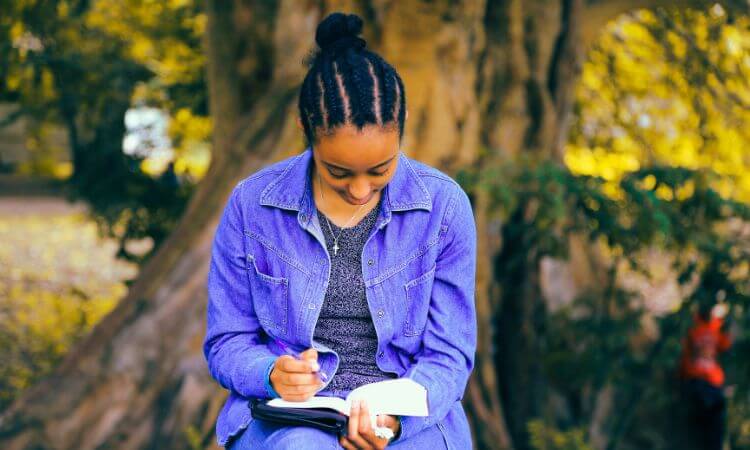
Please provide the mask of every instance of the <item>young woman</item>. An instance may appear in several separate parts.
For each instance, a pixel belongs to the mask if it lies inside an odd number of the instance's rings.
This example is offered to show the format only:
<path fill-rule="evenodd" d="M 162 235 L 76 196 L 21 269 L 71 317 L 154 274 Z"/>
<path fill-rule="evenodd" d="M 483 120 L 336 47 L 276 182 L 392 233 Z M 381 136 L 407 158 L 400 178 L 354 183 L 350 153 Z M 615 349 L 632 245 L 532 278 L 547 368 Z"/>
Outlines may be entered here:
<path fill-rule="evenodd" d="M 319 46 L 300 90 L 298 123 L 310 145 L 303 153 L 271 165 L 242 180 L 232 192 L 216 232 L 208 280 L 207 331 L 203 347 L 211 375 L 231 393 L 216 421 L 217 443 L 232 449 L 422 449 L 470 449 L 470 429 L 460 401 L 473 366 L 476 341 L 474 294 L 476 259 L 476 230 L 469 198 L 456 182 L 438 170 L 406 157 L 399 149 L 407 114 L 404 86 L 396 70 L 369 49 L 360 37 L 362 22 L 358 16 L 333 13 L 320 22 L 315 37 Z M 429 417 L 378 416 L 378 425 L 392 429 L 393 439 L 379 438 L 374 434 L 366 404 L 354 405 L 346 434 L 339 437 L 314 428 L 276 425 L 252 418 L 247 399 L 278 397 L 295 402 L 326 395 L 343 397 L 359 385 L 407 376 L 427 389 Z M 284 353 L 291 348 L 299 357 Z"/>

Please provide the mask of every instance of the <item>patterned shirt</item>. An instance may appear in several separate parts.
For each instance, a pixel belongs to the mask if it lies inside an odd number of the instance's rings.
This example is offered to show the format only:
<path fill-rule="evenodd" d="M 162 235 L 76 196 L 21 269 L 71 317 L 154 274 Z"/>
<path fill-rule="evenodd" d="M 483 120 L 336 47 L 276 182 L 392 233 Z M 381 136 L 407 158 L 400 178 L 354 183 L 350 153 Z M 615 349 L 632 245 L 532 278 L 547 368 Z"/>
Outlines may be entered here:
<path fill-rule="evenodd" d="M 325 390 L 338 391 L 351 390 L 364 384 L 375 382 L 394 377 L 394 374 L 384 372 L 376 365 L 377 336 L 366 297 L 361 265 L 362 250 L 376 221 L 382 200 L 382 195 L 380 201 L 370 212 L 353 227 L 341 228 L 331 221 L 320 210 L 316 208 L 332 263 L 330 280 L 314 334 L 314 339 L 336 351 L 340 356 L 340 363 L 337 371 Z M 334 236 L 337 236 L 338 250 L 334 256 Z"/>

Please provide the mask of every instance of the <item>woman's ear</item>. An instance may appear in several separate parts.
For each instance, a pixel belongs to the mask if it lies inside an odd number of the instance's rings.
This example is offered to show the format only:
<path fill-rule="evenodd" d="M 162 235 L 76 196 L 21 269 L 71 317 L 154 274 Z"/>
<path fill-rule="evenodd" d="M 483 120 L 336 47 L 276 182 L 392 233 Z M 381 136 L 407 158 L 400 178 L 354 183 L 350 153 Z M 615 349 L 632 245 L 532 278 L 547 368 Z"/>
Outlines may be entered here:
<path fill-rule="evenodd" d="M 296 118 L 296 122 L 299 129 L 304 130 L 304 128 L 300 117 L 299 116 Z"/>
<path fill-rule="evenodd" d="M 405 121 L 408 120 L 409 112 L 407 108 L 407 111 L 405 113 Z"/>

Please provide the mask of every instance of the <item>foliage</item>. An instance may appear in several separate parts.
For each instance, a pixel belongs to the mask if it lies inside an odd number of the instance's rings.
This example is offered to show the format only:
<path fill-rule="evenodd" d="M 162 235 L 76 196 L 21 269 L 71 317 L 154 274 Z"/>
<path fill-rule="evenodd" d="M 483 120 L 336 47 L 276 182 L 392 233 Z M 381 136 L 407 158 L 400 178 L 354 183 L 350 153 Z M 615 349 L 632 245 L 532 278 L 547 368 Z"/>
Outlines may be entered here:
<path fill-rule="evenodd" d="M 612 24 L 592 50 L 584 68 L 565 167 L 524 159 L 459 176 L 468 190 L 487 189 L 491 195 L 491 209 L 503 218 L 504 251 L 496 261 L 495 274 L 501 286 L 515 286 L 524 275 L 535 271 L 543 257 L 566 258 L 571 236 L 583 236 L 607 255 L 602 285 L 583 293 L 562 308 L 540 315 L 539 355 L 547 384 L 563 399 L 565 414 L 529 422 L 530 443 L 540 449 L 586 448 L 597 392 L 614 385 L 616 412 L 604 425 L 611 434 L 613 448 L 623 441 L 640 448 L 657 448 L 665 443 L 652 436 L 668 426 L 660 422 L 675 406 L 672 374 L 691 311 L 700 302 L 722 297 L 730 305 L 737 328 L 750 330 L 747 235 L 750 174 L 748 157 L 749 51 L 748 19 L 716 6 L 708 12 L 636 12 Z M 18 104 L 20 109 L 0 123 L 22 116 L 33 119 L 32 138 L 40 142 L 51 123 L 65 127 L 73 159 L 71 186 L 90 203 L 100 227 L 118 238 L 120 256 L 138 260 L 125 244 L 148 237 L 157 245 L 173 227 L 191 190 L 191 180 L 179 181 L 189 171 L 198 177 L 207 160 L 205 144 L 212 128 L 207 112 L 200 46 L 205 20 L 196 1 L 121 1 L 4 1 L 0 27 L 0 99 Z M 88 263 L 97 270 L 83 279 L 105 290 L 97 291 L 68 270 L 44 265 L 20 268 L 17 249 L 11 257 L 0 252 L 0 263 L 11 278 L 0 283 L 0 299 L 4 299 L 0 336 L 3 361 L 10 361 L 0 374 L 0 409 L 22 388 L 49 371 L 71 342 L 87 330 L 124 292 L 118 278 L 98 278 L 109 264 L 94 257 Z M 160 175 L 154 162 L 122 155 L 123 113 L 135 104 L 152 106 L 169 111 L 171 140 L 178 156 L 173 166 Z M 646 251 L 660 247 L 672 258 L 669 269 L 680 282 L 685 297 L 676 309 L 656 314 L 639 295 L 621 284 L 619 276 L 626 271 L 650 276 Z M 741 335 L 725 367 L 738 388 L 731 404 L 730 429 L 734 446 L 750 445 L 750 376 L 750 339 Z M 95 254 L 93 249 L 77 243 L 75 248 L 61 247 L 65 255 Z M 31 223 L 19 223 L 27 239 L 44 241 Z M 203 438 L 191 427 L 185 431 L 192 446 L 199 447 Z M 46 247 L 48 252 L 74 240 L 63 237 Z M 58 273 L 66 275 L 59 284 L 44 285 Z M 30 170 L 55 172 L 42 161 Z M 77 235 L 85 238 L 91 228 L 74 226 Z M 70 224 L 48 221 L 57 228 L 71 230 Z M 20 237 L 7 235 L 2 242 L 22 242 Z M 67 260 L 52 254 L 52 263 Z"/>
<path fill-rule="evenodd" d="M 547 426 L 542 420 L 532 420 L 529 424 L 530 440 L 532 447 L 536 450 L 592 450 L 592 448 L 585 443 L 585 434 L 583 429 L 576 429 L 565 431 L 560 431 L 553 427 Z"/>
<path fill-rule="evenodd" d="M 67 214 L 58 216 L 28 215 L 0 219 L 0 297 L 0 373 L 0 410 L 4 409 L 22 390 L 51 372 L 70 346 L 89 331 L 116 303 L 127 292 L 122 280 L 135 275 L 135 268 L 131 264 L 113 261 L 117 243 L 98 238 L 96 225 L 79 214 Z"/>
<path fill-rule="evenodd" d="M 585 292 L 559 311 L 548 311 L 541 327 L 544 331 L 540 352 L 545 370 L 545 382 L 568 400 L 569 422 L 560 424 L 564 429 L 590 423 L 595 393 L 609 385 L 617 386 L 617 401 L 621 412 L 608 424 L 615 442 L 622 437 L 650 389 L 659 386 L 668 392 L 680 348 L 680 339 L 689 323 L 692 308 L 703 301 L 723 298 L 731 307 L 735 317 L 747 327 L 743 312 L 750 306 L 750 286 L 747 279 L 750 248 L 741 230 L 750 220 L 750 206 L 724 197 L 712 188 L 718 175 L 710 171 L 660 166 L 641 169 L 624 175 L 616 187 L 622 195 L 611 197 L 607 192 L 605 178 L 577 174 L 549 162 L 540 163 L 521 157 L 517 162 L 500 167 L 491 167 L 474 174 L 463 172 L 460 178 L 467 189 L 487 189 L 503 222 L 503 251 L 496 261 L 495 274 L 500 286 L 518 286 L 524 274 L 535 270 L 543 257 L 567 258 L 570 236 L 579 235 L 604 249 L 608 261 L 606 284 Z M 671 268 L 687 294 L 678 309 L 656 317 L 647 310 L 645 301 L 619 283 L 618 276 L 625 270 L 648 275 L 648 261 L 644 261 L 643 252 L 654 247 L 665 249 L 672 257 Z M 738 401 L 748 403 L 749 380 L 738 377 Z M 644 321 L 647 317 L 656 322 L 657 338 L 644 340 Z M 746 359 L 740 356 L 729 361 L 729 373 L 741 371 Z M 748 342 L 746 337 L 736 344 L 738 349 L 747 349 Z M 631 430 L 628 439 L 638 438 Z M 505 295 L 518 295 L 512 289 Z M 663 195 L 664 191 L 680 195 Z"/>
<path fill-rule="evenodd" d="M 625 15 L 607 27 L 589 53 L 576 94 L 575 116 L 565 158 L 567 164 L 574 172 L 601 176 L 609 181 L 608 192 L 616 194 L 616 183 L 625 173 L 644 167 L 659 165 L 679 166 L 691 169 L 709 168 L 721 176 L 716 178 L 714 187 L 720 195 L 750 202 L 750 71 L 750 16 L 736 14 L 717 3 L 708 10 L 651 11 L 643 10 Z"/>
<path fill-rule="evenodd" d="M 199 45 L 206 23 L 198 2 L 177 0 L 166 2 L 139 0 L 112 3 L 104 1 L 27 0 L 20 2 L 4 2 L 0 25 L 0 74 L 0 100 L 18 105 L 18 111 L 0 120 L 6 124 L 23 116 L 33 124 L 30 142 L 44 142 L 38 134 L 52 125 L 65 129 L 72 161 L 69 181 L 72 197 L 87 201 L 103 232 L 120 240 L 120 257 L 139 262 L 149 255 L 129 252 L 129 242 L 145 239 L 152 243 L 151 252 L 166 237 L 180 215 L 196 178 L 201 177 L 208 163 L 208 139 L 211 127 L 208 119 L 203 66 L 205 62 Z M 178 156 L 172 165 L 123 154 L 122 145 L 125 132 L 124 115 L 134 105 L 148 105 L 168 111 L 174 118 L 169 127 L 172 144 Z M 36 164 L 43 173 L 61 172 L 48 164 Z"/>
<path fill-rule="evenodd" d="M 467 182 L 491 181 L 487 187 L 503 219 L 504 252 L 497 261 L 495 273 L 501 286 L 511 286 L 508 295 L 526 274 L 534 271 L 543 257 L 566 258 L 571 235 L 583 235 L 607 257 L 602 286 L 581 294 L 569 304 L 533 321 L 540 334 L 539 357 L 543 358 L 546 381 L 567 403 L 556 422 L 532 422 L 531 437 L 558 427 L 571 432 L 591 423 L 597 393 L 614 385 L 615 414 L 603 424 L 610 436 L 610 449 L 624 442 L 636 448 L 669 448 L 669 436 L 676 426 L 673 411 L 681 411 L 674 373 L 682 336 L 697 303 L 719 298 L 731 303 L 734 330 L 748 330 L 749 262 L 747 206 L 750 202 L 750 91 L 749 76 L 750 19 L 716 4 L 709 11 L 639 11 L 623 16 L 608 26 L 590 52 L 583 70 L 565 162 L 567 169 L 523 159 L 483 175 L 466 175 Z M 729 435 L 733 448 L 750 448 L 750 385 L 748 381 L 750 340 L 741 334 L 724 362 L 729 381 L 738 388 L 730 401 Z M 649 300 L 622 283 L 623 274 L 640 274 L 648 281 L 657 269 L 678 279 L 682 301 L 666 312 L 649 310 Z M 671 261 L 664 269 L 648 260 L 654 249 L 662 249 Z"/>

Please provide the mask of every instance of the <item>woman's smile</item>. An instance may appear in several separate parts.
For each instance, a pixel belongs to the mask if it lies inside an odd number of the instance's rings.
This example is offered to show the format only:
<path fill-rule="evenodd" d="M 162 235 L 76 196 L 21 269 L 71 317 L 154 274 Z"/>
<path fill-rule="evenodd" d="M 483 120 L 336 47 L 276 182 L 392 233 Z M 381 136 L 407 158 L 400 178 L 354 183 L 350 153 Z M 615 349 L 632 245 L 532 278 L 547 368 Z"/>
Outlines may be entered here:
<path fill-rule="evenodd" d="M 370 194 L 367 198 L 363 199 L 356 199 L 352 197 L 347 194 L 340 194 L 347 202 L 353 205 L 358 205 L 358 206 L 366 204 L 370 202 L 375 195 L 376 191 Z"/>

